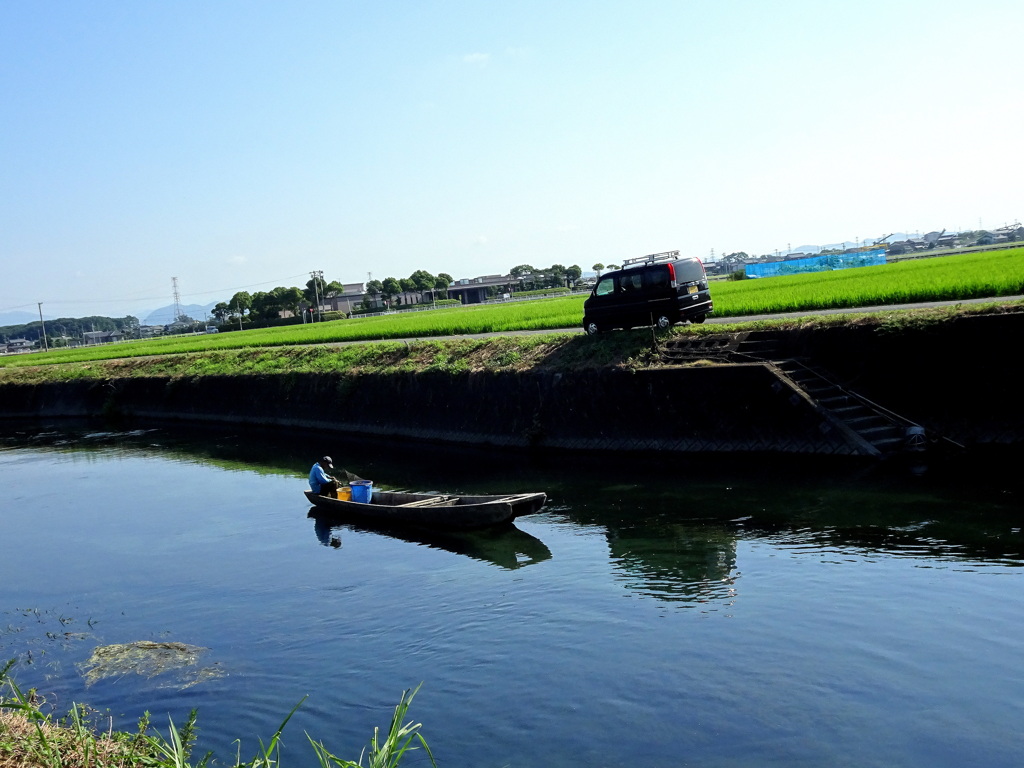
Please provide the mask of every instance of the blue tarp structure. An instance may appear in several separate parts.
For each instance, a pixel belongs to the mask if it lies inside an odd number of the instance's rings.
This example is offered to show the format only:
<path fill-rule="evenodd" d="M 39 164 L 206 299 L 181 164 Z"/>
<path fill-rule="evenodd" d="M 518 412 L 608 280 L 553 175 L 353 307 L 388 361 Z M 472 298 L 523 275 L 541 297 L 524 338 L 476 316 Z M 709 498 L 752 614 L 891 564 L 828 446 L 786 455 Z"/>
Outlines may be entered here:
<path fill-rule="evenodd" d="M 828 271 L 886 264 L 885 249 L 849 253 L 824 255 L 779 262 L 749 265 L 745 267 L 746 276 L 759 278 L 802 273 Z"/>

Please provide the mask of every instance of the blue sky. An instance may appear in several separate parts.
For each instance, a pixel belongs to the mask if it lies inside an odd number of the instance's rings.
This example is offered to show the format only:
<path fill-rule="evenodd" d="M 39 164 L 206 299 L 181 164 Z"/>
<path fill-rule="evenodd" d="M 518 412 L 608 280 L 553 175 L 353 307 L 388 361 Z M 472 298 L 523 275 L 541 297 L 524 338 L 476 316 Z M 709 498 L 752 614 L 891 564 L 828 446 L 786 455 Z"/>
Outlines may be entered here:
<path fill-rule="evenodd" d="M 185 304 L 227 300 L 234 292 L 303 284 L 313 269 L 342 282 L 407 275 L 418 269 L 461 277 L 501 273 L 518 264 L 604 264 L 674 247 L 700 257 L 742 250 L 752 253 L 916 231 L 1002 226 L 1021 217 L 1022 36 L 1024 3 L 1009 0 L 856 2 L 494 2 L 12 2 L 0 3 L 0 312 L 43 306 L 47 316 L 120 315 L 170 303 L 173 276 Z"/>

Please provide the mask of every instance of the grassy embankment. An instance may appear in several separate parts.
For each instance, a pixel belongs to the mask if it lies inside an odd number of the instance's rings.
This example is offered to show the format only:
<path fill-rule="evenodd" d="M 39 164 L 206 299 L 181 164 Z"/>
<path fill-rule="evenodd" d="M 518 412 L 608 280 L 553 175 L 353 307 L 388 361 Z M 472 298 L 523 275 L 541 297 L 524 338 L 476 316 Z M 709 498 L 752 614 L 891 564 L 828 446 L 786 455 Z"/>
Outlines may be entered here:
<path fill-rule="evenodd" d="M 210 376 L 247 376 L 343 373 L 350 375 L 440 371 L 444 372 L 541 370 L 564 371 L 609 367 L 642 368 L 659 363 L 650 328 L 594 336 L 560 333 L 469 339 L 428 339 L 357 344 L 334 347 L 322 345 L 229 349 L 46 365 L 0 368 L 0 383 L 34 384 L 82 379 L 102 380 L 147 377 L 170 378 Z M 939 324 L 960 316 L 1002 313 L 1024 309 L 1024 302 L 993 302 L 966 306 L 824 316 L 812 318 L 797 316 L 790 320 L 767 320 L 733 326 L 696 326 L 674 332 L 706 334 L 743 330 L 807 330 L 811 328 L 851 324 L 874 326 L 893 333 L 903 327 Z"/>
<path fill-rule="evenodd" d="M 582 297 L 576 296 L 531 302 L 468 307 L 400 315 L 194 337 L 180 337 L 0 358 L 0 382 L 32 383 L 83 378 L 99 379 L 146 376 L 159 377 L 333 372 L 366 373 L 417 371 L 513 370 L 529 368 L 568 369 L 614 366 L 644 366 L 652 360 L 650 330 L 606 334 L 591 339 L 574 332 L 472 339 L 430 339 L 435 336 L 566 326 L 580 322 Z M 735 325 L 721 324 L 677 327 L 669 333 L 705 335 L 736 330 L 805 328 L 812 325 L 940 322 L 956 314 L 1006 311 L 997 303 L 960 308 L 806 318 L 799 311 L 1019 294 L 1024 292 L 1024 248 L 942 258 L 833 272 L 726 283 L 715 286 L 716 317 L 791 312 L 792 318 Z M 413 340 L 326 347 L 330 342 L 406 338 Z"/>
<path fill-rule="evenodd" d="M 74 704 L 66 717 L 58 720 L 45 713 L 34 692 L 23 693 L 8 675 L 14 662 L 8 662 L 0 671 L 0 768 L 194 768 L 205 768 L 212 757 L 208 754 L 193 761 L 197 714 L 195 709 L 180 729 L 170 720 L 166 737 L 150 725 L 150 713 L 143 714 L 134 733 L 118 732 L 100 727 L 86 707 Z M 418 689 L 403 692 L 388 729 L 382 733 L 377 727 L 369 744 L 357 762 L 337 757 L 319 741 L 307 736 L 321 768 L 361 768 L 365 757 L 369 768 L 394 768 L 411 752 L 422 750 L 432 766 L 436 764 L 428 744 L 420 732 L 421 724 L 406 720 L 409 707 Z M 262 740 L 254 757 L 247 761 L 237 758 L 233 768 L 277 768 L 281 763 L 280 737 L 284 728 L 297 709 L 297 705 L 265 745 Z"/>
<path fill-rule="evenodd" d="M 716 318 L 942 300 L 955 300 L 1024 294 L 1024 248 L 1001 251 L 967 254 L 840 271 L 714 284 L 713 293 Z M 201 336 L 175 337 L 0 358 L 0 368 L 86 361 L 126 357 L 148 356 L 353 341 L 377 341 L 463 335 L 505 331 L 574 328 L 581 324 L 583 296 L 575 296 L 507 304 L 470 306 L 403 314 Z M 681 327 L 674 333 L 720 333 L 724 328 L 717 323 L 715 328 Z"/>

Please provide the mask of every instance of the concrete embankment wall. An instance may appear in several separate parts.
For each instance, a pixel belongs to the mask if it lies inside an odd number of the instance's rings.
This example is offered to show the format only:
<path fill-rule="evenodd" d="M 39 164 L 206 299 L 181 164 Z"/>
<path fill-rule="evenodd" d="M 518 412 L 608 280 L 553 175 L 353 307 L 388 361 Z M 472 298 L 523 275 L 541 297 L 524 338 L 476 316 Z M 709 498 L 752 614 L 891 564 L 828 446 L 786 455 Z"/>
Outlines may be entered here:
<path fill-rule="evenodd" d="M 202 422 L 249 423 L 290 428 L 500 446 L 587 450 L 747 451 L 854 454 L 859 451 L 828 425 L 808 400 L 782 383 L 766 366 L 755 364 L 714 367 L 676 368 L 636 371 L 602 370 L 561 373 L 417 373 L 347 377 L 336 374 L 287 374 L 275 376 L 81 381 L 33 386 L 8 385 L 0 388 L 0 411 L 10 416 L 114 416 L 125 420 L 174 419 Z"/>
<path fill-rule="evenodd" d="M 562 449 L 701 452 L 739 451 L 855 455 L 863 449 L 817 410 L 814 403 L 766 364 L 684 366 L 632 371 L 612 369 L 553 372 L 410 373 L 350 376 L 339 374 L 294 374 L 173 379 L 158 378 L 0 386 L 0 415 L 9 417 L 112 416 L 127 420 L 174 419 L 199 422 L 248 423 L 286 428 L 500 446 Z M 777 356 L 801 358 L 882 406 L 966 446 L 1024 446 L 1024 413 L 1018 403 L 1022 390 L 1015 360 L 1024 346 L 1024 313 L 960 318 L 946 322 L 907 326 L 855 325 L 776 334 Z"/>

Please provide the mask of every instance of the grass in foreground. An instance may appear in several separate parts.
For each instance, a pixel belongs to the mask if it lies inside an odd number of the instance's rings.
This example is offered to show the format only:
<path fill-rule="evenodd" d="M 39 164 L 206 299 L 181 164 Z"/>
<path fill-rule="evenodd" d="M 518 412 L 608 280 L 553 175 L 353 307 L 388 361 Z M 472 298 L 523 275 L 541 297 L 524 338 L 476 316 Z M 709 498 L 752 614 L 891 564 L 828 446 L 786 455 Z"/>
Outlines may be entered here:
<path fill-rule="evenodd" d="M 88 708 L 75 704 L 65 718 L 57 721 L 42 711 L 33 691 L 24 694 L 8 675 L 14 662 L 8 662 L 0 672 L 0 768 L 206 768 L 211 759 L 209 753 L 193 762 L 192 753 L 196 737 L 196 710 L 179 730 L 170 720 L 167 738 L 150 726 L 150 713 L 143 714 L 135 733 L 101 731 L 90 724 Z M 408 710 L 419 688 L 403 692 L 386 734 L 376 727 L 369 745 L 355 762 L 340 758 L 307 734 L 321 768 L 363 768 L 365 758 L 367 768 L 395 768 L 409 753 L 423 749 L 432 767 L 436 765 L 428 744 L 420 732 L 421 724 L 406 720 Z M 236 760 L 233 768 L 273 768 L 281 765 L 280 740 L 283 729 L 297 709 L 297 704 L 265 745 L 261 739 L 259 751 L 249 761 Z"/>

